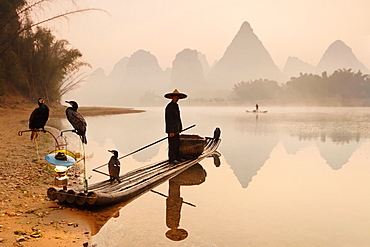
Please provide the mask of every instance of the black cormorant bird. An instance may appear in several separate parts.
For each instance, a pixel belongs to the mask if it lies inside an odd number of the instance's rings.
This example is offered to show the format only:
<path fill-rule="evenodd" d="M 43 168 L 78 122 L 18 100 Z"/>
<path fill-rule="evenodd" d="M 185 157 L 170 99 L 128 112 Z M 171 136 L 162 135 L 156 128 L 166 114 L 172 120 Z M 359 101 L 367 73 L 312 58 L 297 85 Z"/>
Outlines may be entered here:
<path fill-rule="evenodd" d="M 113 154 L 113 155 L 110 159 L 108 163 L 108 168 L 110 177 L 110 181 L 114 181 L 115 179 L 120 183 L 121 183 L 120 178 L 119 180 L 120 168 L 120 162 L 118 158 L 118 151 L 114 150 L 107 150 Z"/>
<path fill-rule="evenodd" d="M 84 144 L 87 144 L 86 133 L 86 128 L 87 124 L 85 120 L 82 115 L 78 112 L 77 113 L 78 106 L 77 102 L 73 101 L 64 101 L 72 106 L 66 109 L 66 115 L 68 120 L 74 128 L 76 133 L 80 136 L 81 140 Z"/>
<path fill-rule="evenodd" d="M 49 110 L 48 106 L 44 104 L 44 99 L 39 97 L 38 102 L 39 107 L 34 109 L 30 116 L 29 121 L 29 129 L 31 130 L 31 134 L 30 139 L 34 141 L 37 137 L 40 130 L 44 131 L 44 127 L 49 117 Z"/>

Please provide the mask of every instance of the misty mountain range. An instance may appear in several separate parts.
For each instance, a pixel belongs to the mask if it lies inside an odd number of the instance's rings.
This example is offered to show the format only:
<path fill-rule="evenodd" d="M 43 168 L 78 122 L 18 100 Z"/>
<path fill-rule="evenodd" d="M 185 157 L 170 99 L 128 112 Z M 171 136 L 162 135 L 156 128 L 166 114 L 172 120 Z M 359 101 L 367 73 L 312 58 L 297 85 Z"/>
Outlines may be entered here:
<path fill-rule="evenodd" d="M 210 67 L 205 55 L 196 50 L 186 49 L 179 52 L 172 63 L 172 68 L 162 69 L 159 65 L 157 58 L 148 51 L 138 50 L 129 57 L 125 57 L 116 63 L 111 73 L 108 75 L 100 68 L 94 71 L 80 88 L 73 91 L 69 96 L 78 99 L 80 104 L 89 105 L 130 105 L 134 106 L 163 104 L 163 96 L 166 92 L 173 91 L 176 87 L 180 92 L 185 92 L 192 98 L 203 98 L 227 97 L 235 84 L 240 82 L 261 79 L 268 79 L 283 83 L 287 82 L 293 75 L 297 77 L 302 73 L 320 74 L 325 71 L 329 74 L 339 69 L 351 69 L 357 72 L 358 70 L 366 74 L 370 72 L 356 57 L 350 48 L 342 41 L 338 40 L 332 43 L 324 53 L 317 66 L 311 65 L 295 57 L 288 57 L 282 72 L 275 64 L 271 56 L 256 35 L 248 22 L 244 22 L 221 58 Z M 102 94 L 108 97 L 101 98 Z"/>

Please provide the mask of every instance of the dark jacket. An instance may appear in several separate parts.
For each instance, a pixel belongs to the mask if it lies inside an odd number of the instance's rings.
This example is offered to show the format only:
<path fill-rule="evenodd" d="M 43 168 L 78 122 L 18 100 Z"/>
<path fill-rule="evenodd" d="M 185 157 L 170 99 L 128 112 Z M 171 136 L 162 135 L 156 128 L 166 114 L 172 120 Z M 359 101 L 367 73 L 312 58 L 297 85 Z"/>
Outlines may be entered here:
<path fill-rule="evenodd" d="M 178 104 L 172 101 L 166 106 L 165 111 L 165 117 L 166 129 L 166 133 L 174 133 L 178 132 L 182 130 L 182 124 L 181 120 L 179 107 Z"/>

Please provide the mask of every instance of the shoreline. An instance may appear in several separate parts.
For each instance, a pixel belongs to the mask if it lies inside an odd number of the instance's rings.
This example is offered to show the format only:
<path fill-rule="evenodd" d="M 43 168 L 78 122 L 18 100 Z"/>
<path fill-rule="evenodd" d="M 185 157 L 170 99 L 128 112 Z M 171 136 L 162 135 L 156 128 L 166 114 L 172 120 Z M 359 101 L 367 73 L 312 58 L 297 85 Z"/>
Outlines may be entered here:
<path fill-rule="evenodd" d="M 53 185 L 55 173 L 52 166 L 44 160 L 45 155 L 56 148 L 53 140 L 49 135 L 39 134 L 37 144 L 29 139 L 29 132 L 19 136 L 17 132 L 28 129 L 28 120 L 31 113 L 38 105 L 27 102 L 16 102 L 5 108 L 0 105 L 0 126 L 2 130 L 0 134 L 0 187 L 0 246 L 25 246 L 29 247 L 50 246 L 60 247 L 88 246 L 92 230 L 89 220 L 88 213 L 75 208 L 70 208 L 49 200 L 46 194 L 47 189 Z M 87 107 L 80 107 L 79 110 L 83 116 L 93 116 L 136 113 L 145 112 L 144 110 L 138 110 L 131 108 Z M 61 105 L 56 107 L 50 106 L 50 118 L 56 118 L 65 117 L 65 107 Z"/>

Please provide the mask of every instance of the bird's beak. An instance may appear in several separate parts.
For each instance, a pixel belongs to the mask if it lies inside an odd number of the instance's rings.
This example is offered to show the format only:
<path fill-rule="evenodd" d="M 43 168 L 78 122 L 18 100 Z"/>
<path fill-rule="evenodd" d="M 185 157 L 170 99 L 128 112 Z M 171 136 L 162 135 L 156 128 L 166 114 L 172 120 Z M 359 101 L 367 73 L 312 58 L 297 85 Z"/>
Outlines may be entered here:
<path fill-rule="evenodd" d="M 113 150 L 109 150 L 107 151 L 113 153 Z"/>
<path fill-rule="evenodd" d="M 71 102 L 69 101 L 64 101 L 67 103 L 71 105 Z"/>

